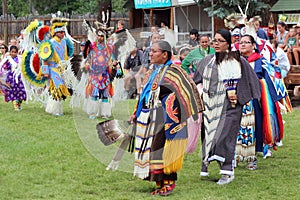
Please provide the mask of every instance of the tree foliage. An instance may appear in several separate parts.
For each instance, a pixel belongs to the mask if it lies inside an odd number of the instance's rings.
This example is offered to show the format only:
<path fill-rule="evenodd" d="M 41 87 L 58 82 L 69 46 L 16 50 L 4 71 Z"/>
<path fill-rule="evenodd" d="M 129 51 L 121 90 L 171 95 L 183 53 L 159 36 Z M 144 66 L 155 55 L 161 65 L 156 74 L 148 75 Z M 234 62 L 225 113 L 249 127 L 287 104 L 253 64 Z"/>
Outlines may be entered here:
<path fill-rule="evenodd" d="M 73 14 L 84 14 L 89 13 L 98 14 L 98 4 L 99 0 L 42 0 L 7 0 L 8 8 L 8 14 L 12 14 L 16 17 L 25 17 L 30 15 L 30 1 L 34 9 L 39 15 L 43 15 L 48 14 L 57 13 L 58 10 L 65 14 L 67 13 L 69 16 Z M 112 0 L 112 11 L 118 13 L 124 14 L 126 10 L 124 10 L 123 6 L 126 0 Z M 2 3 L 0 6 L 2 14 Z"/>
<path fill-rule="evenodd" d="M 194 0 L 197 4 L 203 6 L 205 11 L 207 12 L 209 16 L 213 16 L 217 17 L 222 18 L 226 17 L 232 13 L 240 13 L 238 7 L 239 4 L 242 9 L 244 13 L 245 12 L 246 6 L 249 1 L 249 6 L 246 14 L 249 16 L 261 15 L 265 10 L 270 8 L 268 0 L 215 0 L 213 1 L 213 5 L 211 4 L 211 0 Z"/>
<path fill-rule="evenodd" d="M 7 10 L 8 14 L 12 14 L 13 15 L 16 17 L 23 16 L 27 16 L 30 12 L 29 0 L 7 0 Z M 2 3 L 1 5 L 1 14 L 2 12 Z M 26 6 L 27 5 L 29 6 Z"/>

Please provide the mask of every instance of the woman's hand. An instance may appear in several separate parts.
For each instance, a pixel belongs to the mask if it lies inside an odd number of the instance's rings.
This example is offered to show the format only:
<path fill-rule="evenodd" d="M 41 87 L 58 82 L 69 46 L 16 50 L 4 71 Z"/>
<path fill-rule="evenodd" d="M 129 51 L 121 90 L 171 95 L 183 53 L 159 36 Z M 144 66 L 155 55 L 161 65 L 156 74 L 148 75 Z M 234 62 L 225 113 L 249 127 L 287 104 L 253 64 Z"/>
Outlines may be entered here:
<path fill-rule="evenodd" d="M 136 116 L 134 114 L 130 116 L 128 121 L 131 125 L 132 124 L 136 121 Z"/>
<path fill-rule="evenodd" d="M 232 105 L 238 104 L 237 103 L 237 101 L 238 99 L 236 94 L 232 94 L 234 95 L 229 95 L 228 98 Z"/>

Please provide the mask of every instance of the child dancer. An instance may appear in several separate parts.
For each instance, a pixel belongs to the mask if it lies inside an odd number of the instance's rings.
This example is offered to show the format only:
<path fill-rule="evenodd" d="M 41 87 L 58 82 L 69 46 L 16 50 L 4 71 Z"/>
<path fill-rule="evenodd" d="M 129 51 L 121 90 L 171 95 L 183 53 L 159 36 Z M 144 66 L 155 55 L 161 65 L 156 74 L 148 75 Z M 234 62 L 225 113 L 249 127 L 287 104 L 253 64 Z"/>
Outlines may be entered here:
<path fill-rule="evenodd" d="M 17 46 L 11 46 L 9 50 L 9 56 L 6 57 L 8 58 L 3 59 L 3 62 L 1 62 L 0 69 L 0 74 L 8 87 L 6 88 L 4 93 L 6 102 L 13 102 L 13 104 L 15 111 L 20 111 L 21 109 L 21 105 L 22 101 L 26 100 L 26 94 L 23 83 L 22 83 L 21 79 L 21 75 L 17 75 L 17 77 L 16 78 L 15 70 L 17 69 L 19 61 L 18 54 L 18 50 Z"/>

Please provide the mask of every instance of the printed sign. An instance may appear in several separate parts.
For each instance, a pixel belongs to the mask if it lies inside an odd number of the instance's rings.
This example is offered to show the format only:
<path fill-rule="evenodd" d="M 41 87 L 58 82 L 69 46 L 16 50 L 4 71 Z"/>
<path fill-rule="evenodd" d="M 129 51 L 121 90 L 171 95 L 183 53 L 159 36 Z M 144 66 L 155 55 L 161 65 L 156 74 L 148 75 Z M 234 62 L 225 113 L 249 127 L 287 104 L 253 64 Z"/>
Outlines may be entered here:
<path fill-rule="evenodd" d="M 172 6 L 171 0 L 134 0 L 135 8 L 137 9 L 154 8 L 164 7 L 168 7 Z"/>
<path fill-rule="evenodd" d="M 279 17 L 279 21 L 283 21 L 287 24 L 296 24 L 300 22 L 300 14 L 281 14 L 277 17 Z"/>

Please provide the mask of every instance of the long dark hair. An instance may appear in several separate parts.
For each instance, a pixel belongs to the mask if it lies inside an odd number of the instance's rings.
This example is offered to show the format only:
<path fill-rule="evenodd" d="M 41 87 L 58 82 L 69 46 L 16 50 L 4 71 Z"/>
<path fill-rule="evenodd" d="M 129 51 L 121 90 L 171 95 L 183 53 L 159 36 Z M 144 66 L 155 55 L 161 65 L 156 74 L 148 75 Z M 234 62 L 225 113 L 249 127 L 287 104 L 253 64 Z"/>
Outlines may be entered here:
<path fill-rule="evenodd" d="M 228 51 L 231 51 L 231 34 L 229 30 L 225 29 L 220 29 L 215 32 L 219 34 L 226 40 L 227 44 L 228 42 L 229 48 L 228 46 Z"/>

